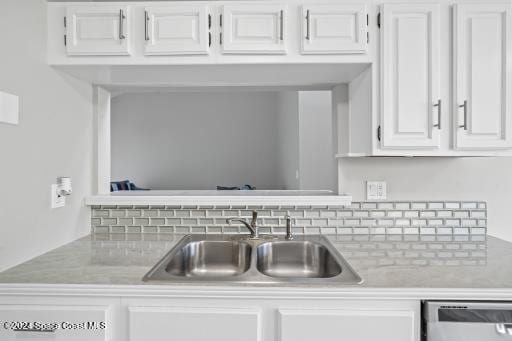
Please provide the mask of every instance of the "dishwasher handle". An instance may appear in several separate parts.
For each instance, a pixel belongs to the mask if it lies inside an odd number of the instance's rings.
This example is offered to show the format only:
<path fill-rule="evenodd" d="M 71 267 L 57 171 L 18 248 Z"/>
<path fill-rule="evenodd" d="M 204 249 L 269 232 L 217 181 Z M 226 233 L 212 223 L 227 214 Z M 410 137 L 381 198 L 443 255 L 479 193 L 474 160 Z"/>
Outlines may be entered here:
<path fill-rule="evenodd" d="M 506 335 L 511 336 L 512 336 L 512 324 L 500 323 L 498 324 L 496 324 L 496 332 L 501 335 L 506 336 Z"/>

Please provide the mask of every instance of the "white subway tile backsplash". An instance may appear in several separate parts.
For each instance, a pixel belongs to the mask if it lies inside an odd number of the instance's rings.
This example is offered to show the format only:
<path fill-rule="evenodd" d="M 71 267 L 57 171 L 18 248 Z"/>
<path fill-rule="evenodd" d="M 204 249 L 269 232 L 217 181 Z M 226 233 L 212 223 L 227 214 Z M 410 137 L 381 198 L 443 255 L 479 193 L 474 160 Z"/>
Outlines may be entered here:
<path fill-rule="evenodd" d="M 241 217 L 248 218 L 252 216 L 252 210 L 258 210 L 262 233 L 273 233 L 284 234 L 285 216 L 290 215 L 293 220 L 293 229 L 295 234 L 316 234 L 357 235 L 363 238 L 365 234 L 377 235 L 384 234 L 399 238 L 402 234 L 410 238 L 417 236 L 437 235 L 441 238 L 450 235 L 459 237 L 470 236 L 479 237 L 486 234 L 487 218 L 487 204 L 483 202 L 438 202 L 371 202 L 353 203 L 350 207 L 320 206 L 245 206 L 241 205 L 231 206 L 146 206 L 142 205 L 94 206 L 91 213 L 91 224 L 94 233 L 124 233 L 128 234 L 145 233 L 248 233 L 244 227 L 236 226 L 227 226 L 226 221 L 227 217 Z"/>
<path fill-rule="evenodd" d="M 459 209 L 461 208 L 460 203 L 454 202 L 446 202 L 445 204 L 445 208 L 448 209 Z"/>
<path fill-rule="evenodd" d="M 403 211 L 388 211 L 387 214 L 388 217 L 393 218 L 399 218 L 403 217 L 404 214 Z"/>
<path fill-rule="evenodd" d="M 392 203 L 387 202 L 383 203 L 378 203 L 378 209 L 383 210 L 390 210 L 394 209 L 394 204 Z"/>
<path fill-rule="evenodd" d="M 422 203 L 416 202 L 418 203 L 412 203 L 411 208 L 414 210 L 423 210 L 427 209 L 427 203 Z"/>
<path fill-rule="evenodd" d="M 395 209 L 398 210 L 409 210 L 411 205 L 409 204 L 411 203 L 407 203 L 399 202 L 400 203 L 395 203 Z"/>
<path fill-rule="evenodd" d="M 469 218 L 469 212 L 467 211 L 457 211 L 455 212 L 454 213 L 454 217 L 457 218 Z"/>

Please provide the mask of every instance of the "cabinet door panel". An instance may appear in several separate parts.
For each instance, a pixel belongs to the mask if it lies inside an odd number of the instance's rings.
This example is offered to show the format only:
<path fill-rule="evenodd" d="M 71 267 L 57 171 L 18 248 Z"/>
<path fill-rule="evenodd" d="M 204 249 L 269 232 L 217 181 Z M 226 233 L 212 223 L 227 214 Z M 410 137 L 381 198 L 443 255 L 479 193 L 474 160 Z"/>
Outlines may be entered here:
<path fill-rule="evenodd" d="M 384 5 L 382 13 L 383 18 L 382 33 L 382 90 L 381 94 L 382 106 L 381 124 L 383 132 L 382 147 L 400 149 L 435 149 L 440 147 L 440 130 L 437 126 L 439 118 L 436 105 L 440 99 L 440 74 L 439 5 L 396 5 Z"/>
<path fill-rule="evenodd" d="M 511 107 L 512 89 L 511 85 L 512 65 L 512 5 L 457 5 L 454 12 L 455 34 L 454 40 L 455 88 L 456 99 L 455 116 L 455 146 L 459 149 L 498 149 L 512 148 L 512 118 Z"/>
<path fill-rule="evenodd" d="M 146 19 L 146 44 L 145 55 L 176 55 L 199 54 L 208 54 L 209 44 L 208 9 L 206 6 L 178 6 L 152 7 L 147 7 L 145 11 Z"/>
<path fill-rule="evenodd" d="M 274 54 L 282 54 L 286 53 L 286 6 L 282 5 L 254 5 L 225 5 L 223 8 L 222 33 L 222 39 L 223 53 Z"/>
<path fill-rule="evenodd" d="M 129 6 L 97 7 L 89 6 L 77 7 L 73 6 L 66 9 L 66 33 L 67 39 L 66 46 L 68 55 L 130 55 L 129 50 L 130 46 L 128 36 L 128 31 L 130 27 Z"/>
<path fill-rule="evenodd" d="M 129 307 L 129 327 L 130 341 L 144 341 L 148 340 L 155 341 L 181 340 L 192 341 L 241 341 L 260 341 L 260 310 L 234 308 L 188 307 Z"/>
<path fill-rule="evenodd" d="M 61 305 L 19 305 L 0 305 L 0 321 L 2 321 L 2 326 L 0 329 L 0 340 L 4 341 L 25 340 L 48 340 L 65 341 L 69 340 L 78 341 L 107 341 L 111 339 L 109 329 L 113 328 L 112 322 L 109 320 L 109 316 L 112 312 L 110 306 L 77 306 L 73 305 L 67 306 Z M 15 331 L 9 328 L 5 328 L 3 323 L 8 321 L 21 322 L 36 322 L 40 324 L 38 327 L 19 326 L 23 329 L 28 328 L 43 329 L 48 330 L 43 332 L 33 331 Z M 78 327 L 82 323 L 84 324 L 82 328 Z"/>
<path fill-rule="evenodd" d="M 346 340 L 355 341 L 410 341 L 415 340 L 414 311 L 359 310 L 317 309 L 280 309 L 278 314 L 279 332 L 279 341 L 309 341 L 313 340 L 332 341 Z"/>
<path fill-rule="evenodd" d="M 367 38 L 366 5 L 307 5 L 302 8 L 303 21 L 302 28 L 302 54 L 320 54 L 363 53 L 367 51 Z"/>

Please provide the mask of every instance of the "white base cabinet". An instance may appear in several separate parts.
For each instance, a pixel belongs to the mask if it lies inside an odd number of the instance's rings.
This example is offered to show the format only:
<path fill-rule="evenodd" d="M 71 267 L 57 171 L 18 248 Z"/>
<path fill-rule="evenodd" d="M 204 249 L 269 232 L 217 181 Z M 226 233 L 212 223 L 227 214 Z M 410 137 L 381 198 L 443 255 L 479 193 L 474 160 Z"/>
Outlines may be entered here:
<path fill-rule="evenodd" d="M 408 341 L 415 340 L 415 315 L 413 310 L 388 310 L 372 309 L 370 305 L 357 308 L 319 309 L 278 309 L 279 341 L 308 341 L 312 340 L 337 341 L 341 338 L 353 341 L 368 341 L 372 340 L 387 341 Z"/>
<path fill-rule="evenodd" d="M 171 339 L 193 341 L 213 340 L 226 341 L 261 341 L 260 333 L 261 325 L 260 312 L 257 307 L 253 309 L 247 308 L 212 307 L 192 306 L 179 306 L 179 302 L 169 302 L 168 305 L 158 306 L 128 306 L 129 322 L 129 341 L 167 341 Z"/>
<path fill-rule="evenodd" d="M 116 341 L 116 329 L 119 324 L 118 318 L 119 300 L 106 298 L 91 298 L 71 297 L 67 298 L 45 297 L 30 297 L 32 298 L 10 296 L 6 299 L 0 297 L 0 340 L 5 341 L 23 340 L 28 341 L 34 340 L 79 341 Z"/>
<path fill-rule="evenodd" d="M 303 298 L 299 299 L 263 299 L 253 300 L 241 298 L 205 299 L 123 299 L 123 309 L 128 315 L 128 340 L 133 341 L 153 340 L 158 341 L 173 339 L 191 341 L 278 341 L 309 341 L 313 340 L 336 341 L 341 339 L 355 341 L 419 341 L 420 301 L 411 301 L 319 300 Z"/>
<path fill-rule="evenodd" d="M 330 341 L 346 340 L 355 341 L 420 341 L 420 300 L 351 299 L 315 293 L 299 295 L 267 292 L 257 292 L 225 291 L 217 292 L 196 290 L 185 293 L 156 293 L 138 297 L 134 290 L 131 296 L 96 296 L 89 291 L 84 297 L 73 294 L 40 296 L 23 296 L 20 292 L 16 295 L 0 296 L 0 337 L 1 341 L 22 340 L 124 341 L 166 341 L 170 340 L 191 341 L 307 341 L 315 340 Z M 30 325 L 25 331 L 20 324 L 17 329 L 7 328 L 9 322 L 37 322 L 47 327 L 46 331 L 37 330 L 38 326 Z M 115 294 L 114 290 L 109 295 Z"/>

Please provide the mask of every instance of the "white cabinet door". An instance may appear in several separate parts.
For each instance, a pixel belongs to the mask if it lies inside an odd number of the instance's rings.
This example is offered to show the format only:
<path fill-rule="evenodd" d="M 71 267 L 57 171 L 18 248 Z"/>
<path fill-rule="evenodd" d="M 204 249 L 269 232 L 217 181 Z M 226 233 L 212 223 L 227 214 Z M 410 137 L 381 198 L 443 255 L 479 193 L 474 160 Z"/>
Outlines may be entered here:
<path fill-rule="evenodd" d="M 439 5 L 433 4 L 420 5 L 412 4 L 387 4 L 382 6 L 381 49 L 381 67 L 382 71 L 381 96 L 381 144 L 382 148 L 401 149 L 435 149 L 440 147 L 440 124 L 442 105 L 440 95 L 440 36 Z"/>
<path fill-rule="evenodd" d="M 224 5 L 221 23 L 222 27 L 222 47 L 223 53 L 244 54 L 286 54 L 286 19 L 287 11 L 285 5 L 277 4 L 260 4 L 240 5 Z"/>
<path fill-rule="evenodd" d="M 460 149 L 503 149 L 512 148 L 512 5 L 508 4 L 497 5 L 489 4 L 472 4 L 470 5 L 456 5 L 454 11 L 454 29 L 455 105 L 455 148 Z"/>
<path fill-rule="evenodd" d="M 367 16 L 366 7 L 363 3 L 362 5 L 307 5 L 302 7 L 302 14 L 303 18 L 302 25 L 302 54 L 330 54 L 353 53 L 365 53 L 367 50 Z"/>
<path fill-rule="evenodd" d="M 352 341 L 410 341 L 417 340 L 415 333 L 415 316 L 413 311 L 404 310 L 398 311 L 376 310 L 306 309 L 280 309 L 278 313 L 279 333 L 279 341 L 310 341 L 314 340 L 331 341 L 347 340 Z"/>
<path fill-rule="evenodd" d="M 129 341 L 144 341 L 148 340 L 155 341 L 181 340 L 192 341 L 260 341 L 261 328 L 260 323 L 260 311 L 256 309 L 235 308 L 191 307 L 167 307 L 145 306 L 135 307 L 133 306 L 129 308 Z"/>
<path fill-rule="evenodd" d="M 209 15 L 207 6 L 195 5 L 170 5 L 172 6 L 154 7 L 146 7 L 145 12 L 145 55 L 187 55 L 208 54 L 209 50 L 210 33 L 209 30 L 211 21 Z"/>
<path fill-rule="evenodd" d="M 25 340 L 88 341 L 108 341 L 112 339 L 112 334 L 111 330 L 114 326 L 110 318 L 113 311 L 112 306 L 81 306 L 77 305 L 27 304 L 14 304 L 10 305 L 0 305 L 0 320 L 2 324 L 0 330 L 0 340 L 4 341 Z M 31 326 L 27 322 L 33 323 Z"/>
<path fill-rule="evenodd" d="M 130 42 L 128 38 L 130 27 L 130 23 L 129 6 L 111 6 L 107 7 L 99 6 L 72 6 L 67 8 L 66 15 L 66 46 L 68 55 L 130 55 Z"/>

